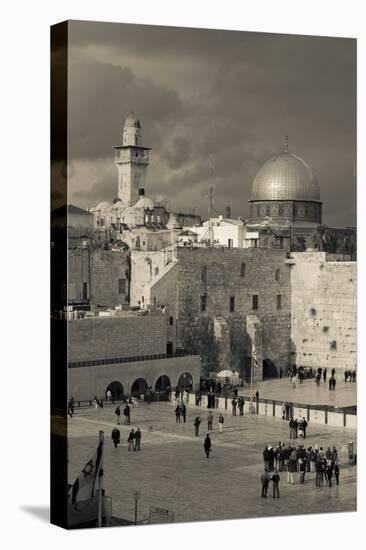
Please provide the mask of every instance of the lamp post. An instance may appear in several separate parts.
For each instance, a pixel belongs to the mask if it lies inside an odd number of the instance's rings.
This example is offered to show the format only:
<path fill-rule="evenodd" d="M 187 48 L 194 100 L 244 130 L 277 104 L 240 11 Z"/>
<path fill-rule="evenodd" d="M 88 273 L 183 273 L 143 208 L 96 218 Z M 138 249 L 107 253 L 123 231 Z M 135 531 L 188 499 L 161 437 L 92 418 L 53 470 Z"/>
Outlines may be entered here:
<path fill-rule="evenodd" d="M 137 503 L 140 498 L 141 494 L 139 490 L 135 490 L 133 493 L 134 502 L 135 506 L 134 507 L 134 511 L 135 515 L 134 524 L 137 525 Z"/>

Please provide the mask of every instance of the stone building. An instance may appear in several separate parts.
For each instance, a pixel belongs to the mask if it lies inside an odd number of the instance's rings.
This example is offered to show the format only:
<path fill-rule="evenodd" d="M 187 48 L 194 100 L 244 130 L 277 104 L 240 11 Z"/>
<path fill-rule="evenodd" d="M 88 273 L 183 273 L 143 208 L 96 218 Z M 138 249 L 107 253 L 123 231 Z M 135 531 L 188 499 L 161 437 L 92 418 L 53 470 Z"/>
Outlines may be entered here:
<path fill-rule="evenodd" d="M 156 304 L 164 305 L 172 332 L 171 340 L 176 342 L 176 348 L 201 355 L 209 372 L 223 367 L 222 350 L 230 349 L 225 367 L 239 370 L 246 378 L 250 377 L 250 362 L 252 358 L 252 340 L 247 328 L 248 316 L 255 316 L 262 332 L 261 347 L 257 354 L 261 356 L 256 373 L 261 378 L 263 364 L 265 376 L 276 374 L 275 368 L 287 368 L 290 350 L 290 290 L 289 267 L 286 262 L 286 251 L 269 249 L 245 249 L 189 248 L 177 247 L 171 263 L 165 265 L 156 278 L 152 277 L 149 283 L 134 285 L 134 263 L 132 263 L 131 304 L 143 303 L 139 292 L 144 292 L 143 299 L 144 307 L 152 307 Z M 215 338 L 215 334 L 226 335 Z"/>
<path fill-rule="evenodd" d="M 163 392 L 169 388 L 189 389 L 193 391 L 199 387 L 200 373 L 200 359 L 198 355 L 174 355 L 167 344 L 167 330 L 166 315 L 160 308 L 149 312 L 116 311 L 112 317 L 102 317 L 98 316 L 68 321 L 68 385 L 69 397 L 73 396 L 75 401 L 90 400 L 96 395 L 100 398 L 105 398 L 107 390 L 111 390 L 114 398 L 119 399 L 124 395 L 141 395 L 150 387 L 157 392 Z"/>

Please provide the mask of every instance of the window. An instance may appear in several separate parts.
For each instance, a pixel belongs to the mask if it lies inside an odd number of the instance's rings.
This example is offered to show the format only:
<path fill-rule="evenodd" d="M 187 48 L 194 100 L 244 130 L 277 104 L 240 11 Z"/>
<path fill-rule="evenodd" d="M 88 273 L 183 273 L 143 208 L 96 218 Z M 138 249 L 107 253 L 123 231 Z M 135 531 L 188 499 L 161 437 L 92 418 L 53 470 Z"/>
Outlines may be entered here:
<path fill-rule="evenodd" d="M 202 266 L 201 271 L 201 281 L 204 283 L 206 283 L 207 277 L 207 268 L 204 264 L 204 266 Z"/>
<path fill-rule="evenodd" d="M 83 282 L 83 287 L 82 291 L 83 295 L 83 300 L 87 300 L 88 298 L 88 284 L 87 282 Z"/>
<path fill-rule="evenodd" d="M 172 325 L 174 324 L 174 319 L 171 315 L 169 318 L 169 324 Z"/>
<path fill-rule="evenodd" d="M 155 276 L 157 276 L 159 275 L 159 268 L 157 267 L 155 267 L 155 272 L 154 270 Z"/>
<path fill-rule="evenodd" d="M 276 269 L 275 274 L 275 279 L 278 283 L 280 280 L 280 269 L 278 269 L 280 268 Z"/>
<path fill-rule="evenodd" d="M 282 308 L 282 296 L 280 295 L 278 295 L 276 296 L 277 300 L 277 310 L 283 309 Z"/>
<path fill-rule="evenodd" d="M 246 274 L 246 265 L 244 262 L 241 264 L 240 273 L 240 277 L 244 278 Z"/>
<path fill-rule="evenodd" d="M 279 216 L 282 217 L 283 217 L 284 212 L 283 207 L 283 205 L 279 205 Z"/>
<path fill-rule="evenodd" d="M 207 307 L 207 295 L 202 295 L 200 299 L 200 308 L 201 312 L 205 312 Z"/>
<path fill-rule="evenodd" d="M 258 310 L 258 295 L 253 295 L 252 298 L 252 309 L 254 310 Z"/>
<path fill-rule="evenodd" d="M 230 312 L 234 312 L 235 310 L 235 296 L 230 296 Z"/>
<path fill-rule="evenodd" d="M 233 239 L 229 238 L 228 241 L 228 248 L 233 248 Z"/>
<path fill-rule="evenodd" d="M 100 225 L 103 226 L 105 225 L 105 221 L 104 218 L 101 218 L 100 221 Z"/>
<path fill-rule="evenodd" d="M 125 294 L 126 288 L 126 281 L 127 280 L 119 278 L 121 279 L 118 279 L 118 293 L 121 294 Z"/>

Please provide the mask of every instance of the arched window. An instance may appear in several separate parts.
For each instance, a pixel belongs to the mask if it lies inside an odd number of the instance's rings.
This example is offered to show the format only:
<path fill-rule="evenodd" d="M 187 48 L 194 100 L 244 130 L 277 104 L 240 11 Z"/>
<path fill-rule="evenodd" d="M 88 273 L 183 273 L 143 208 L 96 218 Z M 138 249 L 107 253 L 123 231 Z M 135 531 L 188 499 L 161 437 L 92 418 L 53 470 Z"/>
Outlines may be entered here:
<path fill-rule="evenodd" d="M 159 268 L 157 267 L 155 267 L 155 273 L 154 271 L 156 277 L 157 276 L 159 275 Z"/>
<path fill-rule="evenodd" d="M 280 269 L 278 269 L 280 268 L 276 269 L 275 274 L 275 279 L 278 283 L 280 280 Z"/>
<path fill-rule="evenodd" d="M 240 273 L 240 277 L 244 278 L 246 274 L 246 265 L 244 262 L 241 264 Z"/>
<path fill-rule="evenodd" d="M 202 266 L 201 271 L 201 281 L 204 283 L 206 283 L 207 279 L 207 268 L 204 264 L 204 266 Z"/>

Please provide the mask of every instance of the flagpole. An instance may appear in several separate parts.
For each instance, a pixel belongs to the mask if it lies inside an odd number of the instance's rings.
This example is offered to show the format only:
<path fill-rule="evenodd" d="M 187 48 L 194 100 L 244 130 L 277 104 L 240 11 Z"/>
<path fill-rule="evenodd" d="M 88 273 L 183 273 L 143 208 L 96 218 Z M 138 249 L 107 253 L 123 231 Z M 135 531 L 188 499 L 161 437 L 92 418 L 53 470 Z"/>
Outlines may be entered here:
<path fill-rule="evenodd" d="M 99 431 L 99 442 L 102 446 L 101 460 L 98 472 L 98 522 L 97 526 L 102 528 L 102 511 L 103 497 L 102 493 L 103 477 L 103 465 L 104 443 L 104 433 L 103 431 Z"/>

